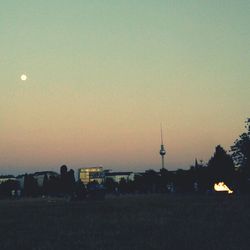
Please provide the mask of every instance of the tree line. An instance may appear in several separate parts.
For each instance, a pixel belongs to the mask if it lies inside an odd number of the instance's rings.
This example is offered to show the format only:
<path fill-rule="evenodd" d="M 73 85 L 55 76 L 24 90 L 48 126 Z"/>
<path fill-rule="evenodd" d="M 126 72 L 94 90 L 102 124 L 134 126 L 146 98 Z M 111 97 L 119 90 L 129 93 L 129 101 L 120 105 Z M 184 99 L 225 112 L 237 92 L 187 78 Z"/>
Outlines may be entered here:
<path fill-rule="evenodd" d="M 245 122 L 245 132 L 241 134 L 231 147 L 230 151 L 228 152 L 220 145 L 216 145 L 214 154 L 207 163 L 199 162 L 196 160 L 194 165 L 187 170 L 180 169 L 176 171 L 169 171 L 165 169 L 162 169 L 158 172 L 152 170 L 148 170 L 141 175 L 135 176 L 135 180 L 133 181 L 122 179 L 120 183 L 116 183 L 111 179 L 106 179 L 106 187 L 108 192 L 115 193 L 117 189 L 121 193 L 132 193 L 137 192 L 141 193 L 158 192 L 178 192 L 182 193 L 189 192 L 193 192 L 202 193 L 211 192 L 215 183 L 224 182 L 230 188 L 239 193 L 250 193 L 250 117 Z"/>
<path fill-rule="evenodd" d="M 104 187 L 106 193 L 118 194 L 135 193 L 175 192 L 183 193 L 190 192 L 205 193 L 212 190 L 214 183 L 224 182 L 232 189 L 236 192 L 245 193 L 250 193 L 250 117 L 245 122 L 246 131 L 240 135 L 231 147 L 230 152 L 226 152 L 220 144 L 216 146 L 214 154 L 207 163 L 199 162 L 196 160 L 194 165 L 187 170 L 180 169 L 176 171 L 169 171 L 166 169 L 162 169 L 158 172 L 151 169 L 135 176 L 134 180 L 121 179 L 119 183 L 115 182 L 112 178 L 106 178 L 102 187 L 96 183 L 90 183 L 86 186 L 79 180 L 76 182 L 73 169 L 68 170 L 66 165 L 61 166 L 59 175 L 48 177 L 45 173 L 42 186 L 38 185 L 37 181 L 31 173 L 24 176 L 24 184 L 22 192 L 22 196 L 30 197 L 43 196 L 67 196 L 73 199 L 84 199 L 90 194 L 103 194 Z M 20 189 L 20 185 L 17 181 L 11 180 L 0 184 L 0 197 L 7 197 L 12 195 L 11 191 Z"/>

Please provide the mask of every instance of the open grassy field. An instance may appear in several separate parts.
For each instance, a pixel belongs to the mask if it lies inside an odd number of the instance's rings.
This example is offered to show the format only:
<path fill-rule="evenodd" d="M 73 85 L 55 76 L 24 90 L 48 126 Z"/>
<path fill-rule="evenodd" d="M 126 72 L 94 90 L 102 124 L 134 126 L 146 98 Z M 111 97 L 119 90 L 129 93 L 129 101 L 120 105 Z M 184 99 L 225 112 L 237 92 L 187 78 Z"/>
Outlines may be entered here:
<path fill-rule="evenodd" d="M 244 196 L 221 197 L 210 195 L 199 196 L 193 195 L 144 195 L 113 197 L 108 197 L 102 201 L 69 202 L 61 200 L 54 202 L 49 202 L 45 200 L 0 201 L 0 249 L 21 249 L 25 250 L 32 249 L 40 250 L 49 249 L 139 249 L 190 249 L 215 250 L 219 249 L 232 250 L 250 249 L 250 197 Z"/>

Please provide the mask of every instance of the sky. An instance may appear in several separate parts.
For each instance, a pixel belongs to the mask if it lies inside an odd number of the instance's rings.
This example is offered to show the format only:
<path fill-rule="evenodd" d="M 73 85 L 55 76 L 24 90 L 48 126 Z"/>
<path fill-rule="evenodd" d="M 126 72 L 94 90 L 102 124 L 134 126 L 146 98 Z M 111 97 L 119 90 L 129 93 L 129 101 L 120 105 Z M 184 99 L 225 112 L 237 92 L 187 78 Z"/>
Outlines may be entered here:
<path fill-rule="evenodd" d="M 244 122 L 249 115 L 250 77 L 250 1 L 244 0 L 211 1 L 189 0 L 168 1 L 164 0 L 88 0 L 50 0 L 1 0 L 0 5 L 0 76 L 0 174 L 30 172 L 48 170 L 58 170 L 62 163 L 73 169 L 101 165 L 106 169 L 140 171 L 151 169 L 159 170 L 161 166 L 160 151 L 160 124 L 162 123 L 165 147 L 167 152 L 165 161 L 167 169 L 189 168 L 196 158 L 207 162 L 214 152 L 215 146 L 220 144 L 227 150 L 244 130 Z M 25 82 L 20 79 L 21 74 L 26 74 L 28 78 Z"/>

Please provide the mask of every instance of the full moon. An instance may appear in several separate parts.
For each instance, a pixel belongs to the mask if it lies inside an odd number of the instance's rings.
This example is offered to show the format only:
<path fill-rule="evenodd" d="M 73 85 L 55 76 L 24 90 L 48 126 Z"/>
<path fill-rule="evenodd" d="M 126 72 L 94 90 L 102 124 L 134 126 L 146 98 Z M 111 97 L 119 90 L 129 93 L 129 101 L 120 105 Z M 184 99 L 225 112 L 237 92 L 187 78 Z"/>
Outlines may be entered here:
<path fill-rule="evenodd" d="M 20 78 L 21 78 L 22 81 L 26 81 L 27 79 L 27 75 L 23 74 L 22 74 Z"/>

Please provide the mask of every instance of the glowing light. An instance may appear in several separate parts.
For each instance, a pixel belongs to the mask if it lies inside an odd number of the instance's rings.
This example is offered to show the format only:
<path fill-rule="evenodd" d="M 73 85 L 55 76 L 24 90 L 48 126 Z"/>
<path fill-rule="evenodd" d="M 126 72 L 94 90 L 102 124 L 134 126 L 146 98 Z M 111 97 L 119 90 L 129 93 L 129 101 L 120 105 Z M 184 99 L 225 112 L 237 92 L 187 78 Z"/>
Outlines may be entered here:
<path fill-rule="evenodd" d="M 21 78 L 22 81 L 26 81 L 27 79 L 27 75 L 23 74 L 22 74 L 20 78 Z"/>
<path fill-rule="evenodd" d="M 234 191 L 230 190 L 224 182 L 220 182 L 217 184 L 216 182 L 214 185 L 214 190 L 218 192 L 228 192 L 228 194 L 232 194 L 233 192 Z"/>

